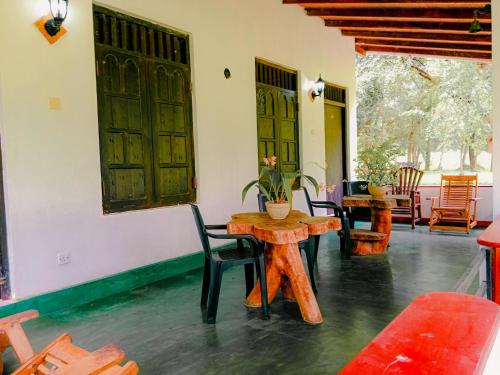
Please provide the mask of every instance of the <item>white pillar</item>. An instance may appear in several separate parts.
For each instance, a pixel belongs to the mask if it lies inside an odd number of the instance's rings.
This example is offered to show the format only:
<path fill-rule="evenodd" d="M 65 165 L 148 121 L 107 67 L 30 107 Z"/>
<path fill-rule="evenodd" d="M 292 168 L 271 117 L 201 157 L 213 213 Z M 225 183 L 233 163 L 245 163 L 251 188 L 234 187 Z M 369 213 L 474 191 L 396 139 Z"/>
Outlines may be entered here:
<path fill-rule="evenodd" d="M 492 64 L 493 76 L 493 182 L 494 186 L 493 195 L 494 204 L 493 211 L 493 218 L 500 217 L 500 30 L 500 6 L 493 6 L 493 20 L 492 20 L 494 27 L 493 29 L 497 31 L 493 33 L 493 60 Z"/>

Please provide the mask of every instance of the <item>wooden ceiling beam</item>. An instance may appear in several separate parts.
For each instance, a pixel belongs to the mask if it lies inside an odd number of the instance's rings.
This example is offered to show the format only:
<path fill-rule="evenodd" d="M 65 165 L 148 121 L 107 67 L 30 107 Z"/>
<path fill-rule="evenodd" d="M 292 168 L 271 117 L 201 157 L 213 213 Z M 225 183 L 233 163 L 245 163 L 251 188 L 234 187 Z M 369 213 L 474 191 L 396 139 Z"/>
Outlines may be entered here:
<path fill-rule="evenodd" d="M 377 31 L 400 32 L 404 32 L 451 33 L 455 33 L 470 34 L 468 30 L 469 30 L 470 23 L 428 22 L 406 22 L 384 21 L 370 21 L 336 20 L 325 20 L 325 25 L 331 27 L 335 27 L 348 30 L 352 29 Z M 491 23 L 481 23 L 484 31 L 491 33 Z"/>
<path fill-rule="evenodd" d="M 331 20 L 352 20 L 375 21 L 379 20 L 384 21 L 407 21 L 432 22 L 437 22 L 441 23 L 450 22 L 454 23 L 459 22 L 470 23 L 473 19 L 473 11 L 470 9 L 424 9 L 420 8 L 412 9 L 339 9 L 311 8 L 306 8 L 306 13 L 310 16 L 317 16 Z M 491 22 L 491 14 L 479 14 L 478 19 L 483 23 L 487 23 Z"/>
<path fill-rule="evenodd" d="M 464 0 L 460 1 L 446 0 L 421 0 L 417 1 L 405 0 L 384 0 L 380 1 L 374 0 L 332 0 L 328 1 L 322 0 L 283 0 L 283 4 L 298 4 L 306 8 L 352 9 L 375 8 L 430 8 L 453 9 L 480 9 L 491 2 L 489 1 L 478 1 Z"/>
<path fill-rule="evenodd" d="M 345 36 L 349 36 L 357 38 L 383 40 L 417 41 L 429 41 L 427 42 L 437 41 L 445 43 L 479 44 L 486 45 L 492 45 L 492 35 L 474 34 L 465 34 L 417 33 L 392 32 L 378 31 L 354 30 L 342 30 L 342 34 Z"/>
<path fill-rule="evenodd" d="M 491 52 L 491 45 L 479 45 L 469 44 L 437 42 L 407 41 L 387 40 L 365 39 L 360 39 L 356 38 L 355 41 L 356 45 L 361 45 L 363 49 L 365 45 L 366 46 L 385 46 L 406 47 L 410 47 L 420 49 L 452 50 L 461 50 L 471 52 Z"/>
<path fill-rule="evenodd" d="M 491 60 L 492 53 L 489 53 L 472 51 L 472 52 L 461 51 L 447 50 L 425 49 L 420 49 L 408 47 L 380 46 L 360 46 L 360 48 L 367 52 L 373 52 L 385 54 L 411 55 L 426 56 L 438 56 L 445 57 L 462 58 L 466 58 L 478 60 Z"/>

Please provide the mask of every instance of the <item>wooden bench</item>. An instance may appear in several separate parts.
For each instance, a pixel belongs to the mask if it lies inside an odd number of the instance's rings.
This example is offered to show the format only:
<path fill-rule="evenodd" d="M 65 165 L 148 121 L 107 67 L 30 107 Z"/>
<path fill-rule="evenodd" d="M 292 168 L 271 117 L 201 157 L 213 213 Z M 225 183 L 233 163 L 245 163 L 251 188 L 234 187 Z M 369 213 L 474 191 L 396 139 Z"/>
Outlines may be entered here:
<path fill-rule="evenodd" d="M 492 301 L 471 295 L 439 292 L 426 294 L 418 297 L 398 316 L 345 367 L 341 370 L 340 375 L 401 374 L 424 374 L 457 375 L 480 374 L 484 368 L 500 325 L 500 307 Z"/>
<path fill-rule="evenodd" d="M 354 255 L 359 254 L 365 255 L 370 254 L 375 254 L 379 252 L 374 250 L 374 246 L 375 246 L 385 239 L 386 234 L 369 230 L 363 229 L 350 229 L 350 239 L 352 248 L 352 252 Z"/>
<path fill-rule="evenodd" d="M 130 361 L 122 367 L 118 364 L 123 361 L 125 357 L 124 353 L 120 348 L 113 344 L 107 345 L 93 352 L 89 352 L 73 344 L 70 334 L 63 334 L 46 347 L 15 371 L 11 375 L 91 375 L 103 374 L 106 375 L 136 375 L 139 371 L 136 362 Z"/>
<path fill-rule="evenodd" d="M 2 353 L 10 346 L 12 346 L 13 351 L 18 359 L 20 364 L 24 363 L 34 355 L 32 347 L 21 325 L 23 323 L 29 320 L 39 317 L 38 311 L 34 310 L 29 310 L 0 319 L 0 374 L 3 370 L 3 366 Z"/>

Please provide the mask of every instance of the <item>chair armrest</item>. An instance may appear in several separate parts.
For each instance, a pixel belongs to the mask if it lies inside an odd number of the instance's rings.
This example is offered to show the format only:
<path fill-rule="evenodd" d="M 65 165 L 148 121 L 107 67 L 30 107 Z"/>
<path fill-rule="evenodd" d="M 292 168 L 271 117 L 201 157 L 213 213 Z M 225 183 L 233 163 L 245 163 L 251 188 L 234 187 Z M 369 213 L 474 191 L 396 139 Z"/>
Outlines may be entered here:
<path fill-rule="evenodd" d="M 259 247 L 259 243 L 257 239 L 254 236 L 245 234 L 214 234 L 207 232 L 208 237 L 215 239 L 226 239 L 241 240 L 245 240 L 253 247 L 254 245 L 257 250 Z"/>
<path fill-rule="evenodd" d="M 227 224 L 220 224 L 215 225 L 205 225 L 205 228 L 208 230 L 227 230 Z"/>
<path fill-rule="evenodd" d="M 343 221 L 344 220 L 345 214 L 343 208 L 339 206 L 335 203 L 331 201 L 311 201 L 311 203 L 312 207 L 317 208 L 321 208 L 332 209 L 337 216 Z M 344 222 L 343 225 L 344 227 Z"/>

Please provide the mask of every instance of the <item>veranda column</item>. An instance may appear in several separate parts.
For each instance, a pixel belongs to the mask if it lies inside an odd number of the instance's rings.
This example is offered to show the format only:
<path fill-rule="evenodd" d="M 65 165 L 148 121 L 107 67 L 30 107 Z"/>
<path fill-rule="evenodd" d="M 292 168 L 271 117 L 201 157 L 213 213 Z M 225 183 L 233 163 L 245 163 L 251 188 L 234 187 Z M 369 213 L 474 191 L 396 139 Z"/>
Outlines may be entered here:
<path fill-rule="evenodd" d="M 500 217 L 500 8 L 499 4 L 493 4 L 493 20 L 493 61 L 492 65 L 493 77 L 493 180 L 494 184 L 493 197 L 494 203 L 493 214 L 493 218 Z"/>

